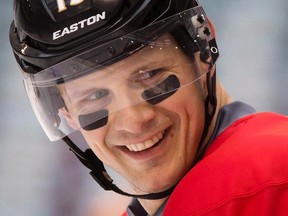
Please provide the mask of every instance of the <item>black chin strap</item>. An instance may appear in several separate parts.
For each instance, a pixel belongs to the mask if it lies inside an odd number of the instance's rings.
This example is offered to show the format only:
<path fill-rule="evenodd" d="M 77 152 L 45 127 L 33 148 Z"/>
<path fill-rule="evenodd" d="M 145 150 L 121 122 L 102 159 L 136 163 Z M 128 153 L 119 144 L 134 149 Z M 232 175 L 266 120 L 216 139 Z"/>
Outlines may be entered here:
<path fill-rule="evenodd" d="M 130 194 L 125 192 L 120 189 L 114 184 L 113 185 L 113 180 L 109 175 L 106 170 L 102 161 L 95 155 L 91 149 L 88 149 L 84 152 L 78 148 L 70 138 L 66 136 L 63 139 L 68 146 L 69 146 L 71 151 L 74 153 L 84 166 L 91 170 L 90 174 L 103 189 L 108 191 L 111 190 L 119 194 L 136 198 L 154 200 L 164 198 L 170 195 L 173 191 L 176 185 L 172 187 L 167 190 L 159 192 L 160 193 L 140 194 Z"/>

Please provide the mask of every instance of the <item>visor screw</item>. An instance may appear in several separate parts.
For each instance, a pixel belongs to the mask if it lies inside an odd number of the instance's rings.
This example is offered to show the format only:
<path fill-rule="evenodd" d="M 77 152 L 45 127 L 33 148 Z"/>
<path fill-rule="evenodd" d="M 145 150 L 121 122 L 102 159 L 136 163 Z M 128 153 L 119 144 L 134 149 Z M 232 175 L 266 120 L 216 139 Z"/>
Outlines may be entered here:
<path fill-rule="evenodd" d="M 217 47 L 211 47 L 210 49 L 212 53 L 216 54 L 217 52 L 218 54 L 218 50 Z"/>
<path fill-rule="evenodd" d="M 113 56 L 116 54 L 116 49 L 113 47 L 108 47 L 106 50 L 108 56 L 112 57 Z"/>
<path fill-rule="evenodd" d="M 20 60 L 22 67 L 24 67 L 27 71 L 29 69 L 29 65 L 27 65 L 25 61 L 22 59 Z"/>
<path fill-rule="evenodd" d="M 197 17 L 197 21 L 202 24 L 205 22 L 205 18 L 203 14 L 199 14 Z"/>
<path fill-rule="evenodd" d="M 73 72 L 79 72 L 81 69 L 81 65 L 77 63 L 72 63 L 71 66 L 71 70 L 72 68 Z"/>
<path fill-rule="evenodd" d="M 203 31 L 204 34 L 208 36 L 211 34 L 211 33 L 208 27 L 205 27 Z"/>

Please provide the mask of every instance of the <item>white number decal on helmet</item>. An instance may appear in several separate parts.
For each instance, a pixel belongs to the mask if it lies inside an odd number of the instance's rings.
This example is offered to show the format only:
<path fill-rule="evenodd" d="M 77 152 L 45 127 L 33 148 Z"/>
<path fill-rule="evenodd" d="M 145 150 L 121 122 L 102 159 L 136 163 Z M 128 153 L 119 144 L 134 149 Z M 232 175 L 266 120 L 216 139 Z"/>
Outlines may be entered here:
<path fill-rule="evenodd" d="M 58 10 L 59 13 L 67 9 L 66 5 L 64 0 L 57 0 Z M 85 0 L 71 0 L 70 2 L 70 6 L 74 6 L 79 4 L 83 2 Z"/>

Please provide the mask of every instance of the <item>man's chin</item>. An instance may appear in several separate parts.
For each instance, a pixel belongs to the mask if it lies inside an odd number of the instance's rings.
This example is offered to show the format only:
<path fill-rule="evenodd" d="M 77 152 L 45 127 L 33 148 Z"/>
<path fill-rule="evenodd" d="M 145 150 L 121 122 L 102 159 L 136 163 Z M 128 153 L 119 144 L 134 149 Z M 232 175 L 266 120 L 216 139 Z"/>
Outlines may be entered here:
<path fill-rule="evenodd" d="M 154 182 L 150 181 L 145 181 L 145 184 L 142 184 L 139 188 L 138 186 L 136 190 L 135 188 L 135 193 L 139 194 L 143 194 L 158 193 L 168 190 L 174 186 L 179 182 L 177 181 L 172 181 L 168 183 L 163 180 L 162 182 L 161 180 L 161 176 L 159 176 L 158 181 Z"/>

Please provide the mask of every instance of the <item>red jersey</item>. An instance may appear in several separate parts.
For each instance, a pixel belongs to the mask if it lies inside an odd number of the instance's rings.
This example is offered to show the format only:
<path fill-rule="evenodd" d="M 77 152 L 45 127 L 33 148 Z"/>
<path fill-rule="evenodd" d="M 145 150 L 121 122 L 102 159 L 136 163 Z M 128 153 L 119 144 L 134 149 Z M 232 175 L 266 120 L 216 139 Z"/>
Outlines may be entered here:
<path fill-rule="evenodd" d="M 163 215 L 168 216 L 197 216 L 226 216 L 288 216 L 288 117 L 276 114 L 268 113 L 259 113 L 244 117 L 238 120 L 231 125 L 216 138 L 205 154 L 203 159 L 183 178 L 169 198 Z"/>

